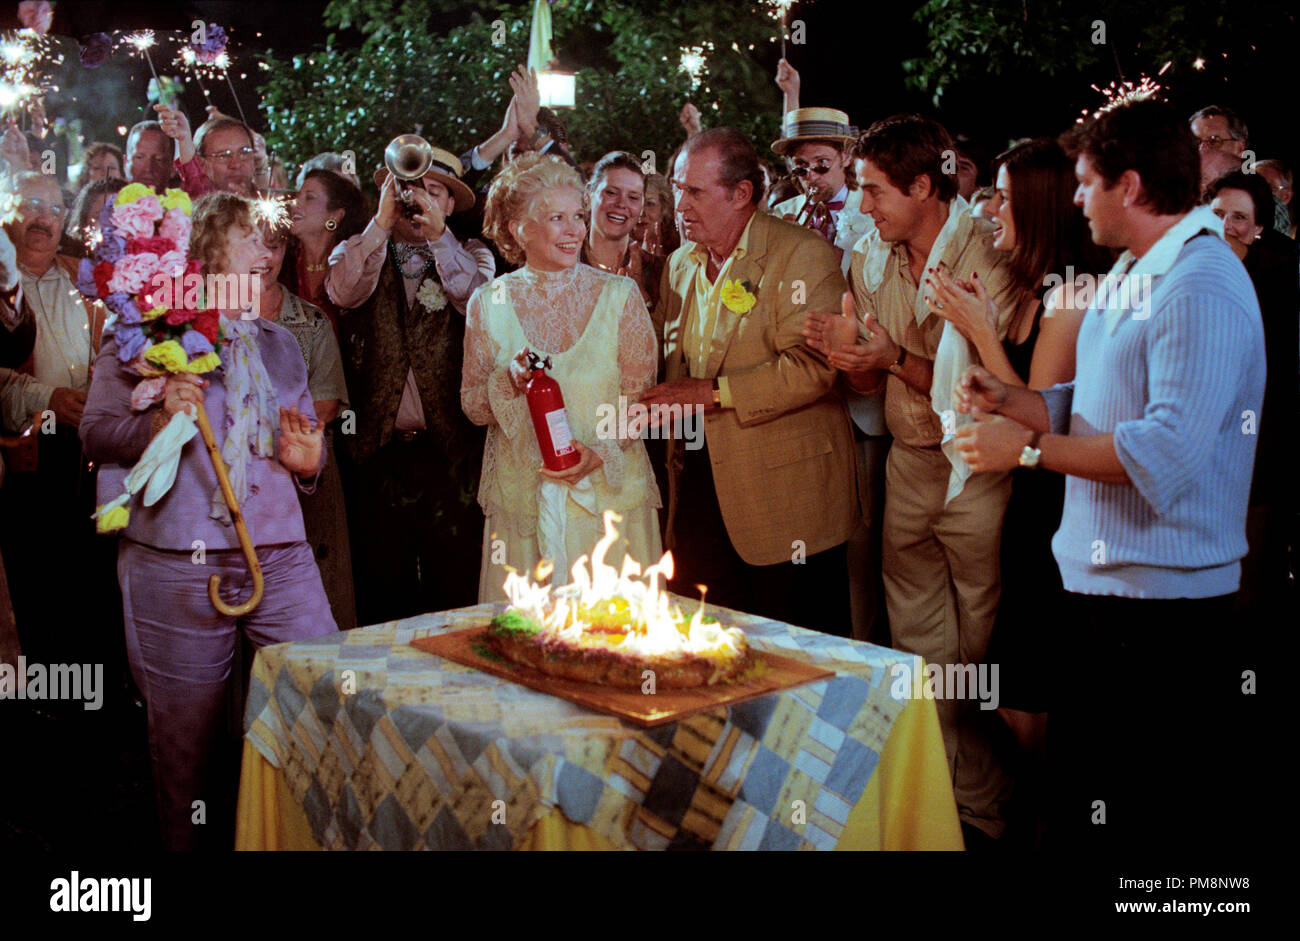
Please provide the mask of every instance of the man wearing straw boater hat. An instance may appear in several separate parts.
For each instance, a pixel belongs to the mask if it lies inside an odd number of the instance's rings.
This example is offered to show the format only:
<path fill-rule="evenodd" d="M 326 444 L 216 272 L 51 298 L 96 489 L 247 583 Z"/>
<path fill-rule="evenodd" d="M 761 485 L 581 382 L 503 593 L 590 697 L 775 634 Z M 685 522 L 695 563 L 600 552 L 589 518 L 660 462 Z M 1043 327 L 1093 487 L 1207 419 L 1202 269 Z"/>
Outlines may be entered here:
<path fill-rule="evenodd" d="M 791 216 L 812 226 L 815 221 L 812 211 L 806 211 L 809 198 L 825 201 L 831 225 L 822 232 L 841 254 L 841 268 L 847 279 L 853 250 L 876 227 L 871 217 L 860 210 L 862 195 L 852 172 L 849 150 L 856 136 L 846 113 L 835 109 L 798 107 L 799 73 L 783 59 L 778 67 L 777 84 L 785 93 L 786 111 L 783 122 L 783 137 L 772 145 L 773 152 L 785 157 L 810 193 L 777 204 L 772 210 L 779 216 Z M 865 513 L 847 544 L 848 575 L 853 638 L 887 642 L 888 636 L 881 580 L 881 522 L 884 504 L 884 465 L 890 441 L 884 419 L 883 392 L 867 397 L 845 388 L 845 399 L 853 424 L 860 489 Z"/>
<path fill-rule="evenodd" d="M 351 521 L 359 621 L 372 623 L 475 602 L 482 520 L 475 501 L 482 434 L 466 419 L 459 405 L 465 306 L 473 291 L 496 274 L 491 251 L 477 239 L 461 243 L 446 224 L 447 218 L 474 205 L 474 193 L 461 181 L 462 162 L 448 150 L 430 147 L 431 162 L 422 179 L 402 184 L 382 166 L 372 176 L 380 190 L 379 209 L 364 231 L 334 248 L 325 285 L 329 296 L 343 311 L 339 324 L 347 384 L 356 414 L 342 426 L 350 457 L 357 465 Z M 409 195 L 409 211 L 403 211 L 402 189 Z"/>
<path fill-rule="evenodd" d="M 782 138 L 772 143 L 772 151 L 787 159 L 794 175 L 800 179 L 807 192 L 778 204 L 772 209 L 777 216 L 790 217 L 814 229 L 834 245 L 840 256 L 842 272 L 847 276 L 852 249 L 863 236 L 874 227 L 870 217 L 860 211 L 861 193 L 849 172 L 847 151 L 855 136 L 846 112 L 825 108 L 797 108 L 786 113 L 783 122 Z M 825 212 L 818 210 L 817 203 L 824 207 Z"/>

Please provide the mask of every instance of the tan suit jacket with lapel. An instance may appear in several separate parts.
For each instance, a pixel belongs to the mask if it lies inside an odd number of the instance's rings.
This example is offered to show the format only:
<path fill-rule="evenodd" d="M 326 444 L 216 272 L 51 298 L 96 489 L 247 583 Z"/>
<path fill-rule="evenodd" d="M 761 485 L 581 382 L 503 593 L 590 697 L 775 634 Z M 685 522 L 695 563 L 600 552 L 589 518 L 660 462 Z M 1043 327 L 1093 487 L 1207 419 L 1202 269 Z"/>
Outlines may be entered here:
<path fill-rule="evenodd" d="M 725 279 L 749 283 L 758 301 L 747 313 L 739 314 L 720 304 L 719 322 L 703 378 L 727 377 L 734 408 L 708 410 L 703 423 L 722 516 L 735 551 L 751 566 L 790 562 L 800 550 L 808 556 L 847 541 L 860 515 L 851 424 L 836 382 L 836 371 L 803 343 L 802 329 L 808 310 L 838 311 L 845 282 L 830 245 L 812 231 L 759 212 L 754 215 L 745 256 L 734 261 Z M 680 341 L 681 330 L 696 308 L 695 281 L 699 265 L 689 257 L 693 243 L 686 243 L 671 256 L 665 268 L 657 314 L 663 326 L 666 380 L 689 376 Z M 681 463 L 680 441 L 668 442 L 669 481 L 668 546 L 672 545 Z"/>

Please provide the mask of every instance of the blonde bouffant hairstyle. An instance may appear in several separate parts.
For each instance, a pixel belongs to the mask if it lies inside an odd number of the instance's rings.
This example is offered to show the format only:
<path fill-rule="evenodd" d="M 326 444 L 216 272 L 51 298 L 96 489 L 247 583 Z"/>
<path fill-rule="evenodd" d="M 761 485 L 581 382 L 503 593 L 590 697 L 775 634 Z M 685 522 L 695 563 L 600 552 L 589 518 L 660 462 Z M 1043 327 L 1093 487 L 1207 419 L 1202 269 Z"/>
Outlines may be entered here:
<path fill-rule="evenodd" d="M 194 208 L 189 248 L 189 257 L 199 260 L 205 273 L 224 273 L 229 264 L 227 253 L 228 235 L 231 227 L 237 225 L 250 230 L 254 226 L 251 201 L 232 193 L 224 192 L 212 192 L 200 198 Z"/>
<path fill-rule="evenodd" d="M 539 198 L 549 190 L 570 187 L 582 197 L 584 209 L 588 206 L 586 189 L 580 174 L 565 162 L 554 156 L 528 153 L 508 164 L 498 175 L 491 185 L 486 202 L 483 231 L 486 236 L 493 241 L 504 258 L 512 264 L 523 263 L 524 251 L 509 227 L 511 223 L 530 220 Z"/>

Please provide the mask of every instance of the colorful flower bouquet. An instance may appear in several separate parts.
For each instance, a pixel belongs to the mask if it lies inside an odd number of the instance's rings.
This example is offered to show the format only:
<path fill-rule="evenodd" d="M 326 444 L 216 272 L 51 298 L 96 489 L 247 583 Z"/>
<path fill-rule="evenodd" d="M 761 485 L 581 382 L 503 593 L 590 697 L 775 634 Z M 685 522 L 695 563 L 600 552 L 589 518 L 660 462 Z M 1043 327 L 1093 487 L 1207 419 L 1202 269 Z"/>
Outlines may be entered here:
<path fill-rule="evenodd" d="M 174 290 L 172 285 L 192 280 L 186 276 L 199 274 L 200 262 L 187 259 L 192 209 L 190 198 L 182 189 L 167 189 L 160 199 L 148 186 L 134 182 L 121 190 L 111 205 L 106 205 L 100 218 L 98 240 L 91 257 L 80 262 L 77 287 L 89 297 L 103 301 L 112 315 L 119 360 L 130 370 L 144 378 L 132 396 L 132 407 L 142 411 L 160 399 L 167 372 L 207 373 L 220 365 L 220 317 L 216 309 L 200 310 L 201 303 L 185 303 L 194 293 Z"/>
<path fill-rule="evenodd" d="M 173 290 L 199 272 L 200 262 L 187 259 L 192 209 L 190 197 L 181 189 L 167 189 L 160 198 L 149 186 L 135 182 L 123 188 L 101 214 L 98 233 L 91 257 L 80 261 L 77 287 L 85 296 L 103 301 L 110 311 L 118 357 L 124 368 L 142 377 L 132 393 L 131 407 L 140 412 L 162 399 L 168 372 L 207 373 L 220 366 L 221 320 L 217 309 L 204 309 L 200 293 Z M 100 531 L 111 531 L 127 525 L 126 494 L 96 512 Z M 154 440 L 179 454 L 179 447 L 193 435 L 193 425 L 177 445 L 183 432 L 178 423 L 174 432 Z M 155 486 L 156 500 L 167 488 Z"/>

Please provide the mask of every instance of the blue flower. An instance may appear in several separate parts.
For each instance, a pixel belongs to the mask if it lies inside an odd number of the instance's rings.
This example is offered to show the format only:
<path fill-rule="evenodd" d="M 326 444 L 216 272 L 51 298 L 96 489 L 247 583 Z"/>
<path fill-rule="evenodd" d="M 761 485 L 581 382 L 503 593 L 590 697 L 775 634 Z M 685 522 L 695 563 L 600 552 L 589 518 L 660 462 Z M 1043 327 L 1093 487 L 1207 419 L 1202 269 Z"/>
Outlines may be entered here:
<path fill-rule="evenodd" d="M 118 344 L 118 357 L 121 362 L 128 363 L 135 359 L 143 350 L 148 342 L 140 327 L 120 325 L 114 333 Z"/>
<path fill-rule="evenodd" d="M 181 337 L 181 344 L 187 355 L 192 359 L 214 351 L 214 347 L 205 336 L 195 329 L 189 329 Z"/>
<path fill-rule="evenodd" d="M 88 258 L 84 258 L 79 261 L 76 286 L 81 293 L 91 298 L 98 298 L 98 288 L 93 276 L 93 270 L 95 262 Z"/>
<path fill-rule="evenodd" d="M 137 305 L 129 294 L 122 292 L 116 292 L 107 296 L 105 300 L 106 306 L 119 316 L 120 323 L 128 324 L 138 324 L 142 322 L 142 315 Z"/>
<path fill-rule="evenodd" d="M 111 235 L 103 238 L 96 251 L 96 257 L 101 261 L 115 263 L 126 254 L 126 241 L 117 236 Z"/>

